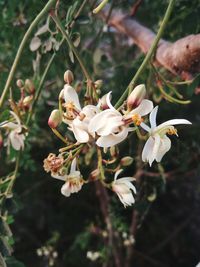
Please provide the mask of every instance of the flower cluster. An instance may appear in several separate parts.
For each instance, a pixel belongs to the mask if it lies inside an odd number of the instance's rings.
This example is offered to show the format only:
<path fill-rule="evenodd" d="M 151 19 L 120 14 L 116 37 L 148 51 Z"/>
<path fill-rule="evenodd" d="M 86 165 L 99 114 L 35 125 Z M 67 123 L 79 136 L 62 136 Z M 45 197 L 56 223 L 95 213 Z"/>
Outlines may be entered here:
<path fill-rule="evenodd" d="M 51 154 L 44 162 L 44 167 L 47 172 L 51 171 L 52 177 L 65 181 L 61 191 L 63 195 L 68 196 L 72 193 L 78 192 L 86 181 L 82 177 L 79 171 L 76 170 L 77 157 L 83 150 L 87 151 L 88 147 L 96 147 L 98 158 L 98 167 L 90 173 L 93 181 L 99 179 L 106 186 L 115 192 L 125 207 L 134 204 L 135 200 L 136 188 L 132 183 L 135 179 L 132 177 L 125 177 L 117 179 L 122 170 L 120 166 L 126 166 L 132 163 L 132 158 L 128 156 L 126 157 L 128 163 L 123 165 L 123 159 L 115 170 L 114 182 L 106 183 L 105 178 L 103 163 L 115 162 L 118 158 L 113 156 L 113 159 L 109 161 L 102 159 L 101 148 L 106 152 L 109 148 L 110 151 L 127 138 L 131 132 L 143 131 L 148 133 L 143 137 L 147 140 L 142 151 L 142 160 L 151 166 L 154 161 L 160 162 L 164 155 L 171 148 L 171 141 L 167 135 L 177 135 L 177 131 L 174 125 L 181 124 L 191 124 L 188 120 L 182 119 L 175 119 L 167 121 L 157 126 L 156 121 L 158 106 L 154 107 L 153 102 L 146 98 L 146 89 L 144 84 L 136 86 L 122 106 L 117 109 L 111 104 L 111 96 L 112 92 L 110 92 L 95 101 L 91 97 L 91 102 L 85 101 L 86 105 L 82 106 L 79 100 L 78 93 L 72 85 L 74 77 L 71 71 L 67 71 L 64 75 L 65 84 L 59 95 L 59 109 L 54 109 L 51 113 L 48 122 L 54 133 L 68 145 L 60 150 L 61 154 L 57 157 Z M 66 137 L 61 135 L 56 128 L 62 123 L 66 124 L 69 131 L 73 133 L 75 141 L 70 143 Z M 68 175 L 66 171 L 67 167 L 72 160 L 70 173 Z M 150 128 L 145 122 L 149 113 Z"/>
<path fill-rule="evenodd" d="M 4 121 L 0 122 L 0 127 L 1 129 L 5 129 L 7 133 L 7 137 L 5 142 L 1 141 L 5 145 L 7 145 L 9 149 L 11 144 L 12 148 L 18 151 L 24 149 L 24 142 L 28 132 L 27 128 L 23 122 L 23 118 L 25 118 L 29 113 L 32 103 L 34 99 L 35 88 L 34 84 L 30 79 L 26 79 L 25 81 L 19 79 L 18 81 L 17 79 L 16 85 L 20 91 L 20 99 L 16 102 L 12 98 L 9 100 L 10 104 L 10 109 L 8 113 L 7 119 Z M 1 143 L 0 146 L 1 148 Z"/>

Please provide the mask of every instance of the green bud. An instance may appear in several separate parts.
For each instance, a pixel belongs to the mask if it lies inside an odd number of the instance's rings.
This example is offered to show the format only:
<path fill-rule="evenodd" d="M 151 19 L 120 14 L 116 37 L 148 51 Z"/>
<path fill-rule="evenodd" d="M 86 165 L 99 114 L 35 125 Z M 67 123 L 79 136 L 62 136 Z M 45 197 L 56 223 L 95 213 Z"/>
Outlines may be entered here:
<path fill-rule="evenodd" d="M 127 157 L 123 157 L 120 162 L 122 166 L 130 166 L 133 162 L 133 158 L 129 156 L 125 156 Z"/>
<path fill-rule="evenodd" d="M 60 125 L 60 124 L 62 121 L 62 117 L 61 112 L 57 109 L 56 109 L 52 111 L 48 120 L 48 124 L 51 128 L 55 128 Z"/>

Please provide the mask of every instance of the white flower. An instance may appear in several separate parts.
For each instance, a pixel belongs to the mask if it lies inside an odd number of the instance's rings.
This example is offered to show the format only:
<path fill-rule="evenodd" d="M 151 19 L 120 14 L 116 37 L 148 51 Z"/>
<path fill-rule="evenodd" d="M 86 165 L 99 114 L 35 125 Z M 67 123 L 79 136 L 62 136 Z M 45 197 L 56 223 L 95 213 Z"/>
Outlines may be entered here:
<path fill-rule="evenodd" d="M 70 173 L 67 175 L 52 175 L 52 177 L 57 179 L 65 181 L 65 182 L 61 189 L 61 192 L 64 196 L 69 197 L 72 193 L 76 193 L 81 190 L 82 186 L 84 182 L 83 178 L 82 180 L 82 176 L 80 172 L 81 171 L 76 170 L 76 158 L 74 158 L 71 165 Z"/>
<path fill-rule="evenodd" d="M 84 107 L 79 114 L 72 122 L 69 129 L 72 130 L 77 141 L 81 143 L 85 143 L 89 141 L 91 135 L 93 138 L 94 136 L 93 134 L 89 132 L 88 127 L 89 124 L 91 119 L 99 112 L 98 106 L 88 105 Z"/>
<path fill-rule="evenodd" d="M 121 202 L 123 203 L 124 207 L 129 206 L 130 206 L 135 203 L 135 200 L 133 196 L 132 191 L 136 194 L 136 189 L 134 185 L 131 182 L 135 180 L 133 177 L 125 177 L 118 179 L 117 180 L 118 175 L 122 172 L 122 168 L 121 170 L 119 170 L 115 173 L 114 180 L 112 183 L 112 189 L 118 196 Z"/>
<path fill-rule="evenodd" d="M 23 126 L 20 121 L 19 117 L 12 111 L 10 111 L 11 115 L 12 115 L 16 122 L 9 122 L 1 123 L 4 125 L 0 126 L 0 127 L 5 128 L 9 130 L 8 139 L 8 145 L 10 145 L 11 144 L 14 149 L 18 151 L 18 150 L 23 149 L 24 149 L 24 145 L 25 135 L 23 132 Z"/>
<path fill-rule="evenodd" d="M 66 112 L 64 115 L 64 122 L 68 124 L 69 125 L 69 129 L 73 132 L 75 137 L 77 141 L 81 143 L 85 143 L 89 141 L 90 137 L 93 135 L 89 132 L 88 127 L 90 120 L 99 112 L 99 108 L 97 106 L 91 105 L 87 105 L 82 110 L 79 102 L 78 95 L 75 90 L 71 86 L 67 85 L 65 85 L 63 90 L 61 92 L 60 97 L 64 97 L 65 102 Z"/>
<path fill-rule="evenodd" d="M 128 112 L 124 115 L 122 114 L 113 107 L 110 101 L 110 96 L 111 92 L 107 94 L 106 101 L 109 108 L 99 113 L 91 119 L 88 128 L 89 132 L 93 135 L 97 134 L 98 136 L 96 143 L 99 147 L 104 147 L 104 148 L 113 146 L 123 141 L 127 137 L 129 132 L 133 130 L 129 125 L 134 122 L 138 127 L 142 121 L 141 117 L 147 115 L 153 108 L 153 103 L 150 101 L 145 99 L 141 101 L 141 103 L 134 109 Z"/>
<path fill-rule="evenodd" d="M 100 256 L 100 253 L 97 251 L 87 251 L 86 257 L 92 261 L 96 261 Z"/>
<path fill-rule="evenodd" d="M 166 152 L 168 152 L 171 147 L 171 141 L 167 136 L 166 134 L 173 135 L 173 134 L 177 135 L 177 131 L 173 125 L 182 124 L 190 124 L 192 123 L 187 120 L 183 119 L 177 119 L 169 120 L 157 126 L 156 123 L 156 117 L 158 109 L 157 105 L 151 112 L 149 117 L 151 128 L 144 123 L 141 123 L 141 127 L 148 132 L 150 136 L 149 137 L 143 149 L 142 156 L 142 160 L 145 162 L 149 162 L 150 167 L 155 159 L 159 163 Z"/>

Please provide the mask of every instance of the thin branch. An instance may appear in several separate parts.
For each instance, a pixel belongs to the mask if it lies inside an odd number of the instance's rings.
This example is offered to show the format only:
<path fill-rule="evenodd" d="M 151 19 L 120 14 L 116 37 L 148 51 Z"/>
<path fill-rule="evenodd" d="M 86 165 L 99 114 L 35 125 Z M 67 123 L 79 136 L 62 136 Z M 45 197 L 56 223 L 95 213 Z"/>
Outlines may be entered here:
<path fill-rule="evenodd" d="M 48 12 L 52 7 L 55 4 L 56 0 L 49 0 L 48 2 L 42 10 L 37 16 L 31 24 L 28 29 L 23 38 L 19 47 L 15 58 L 9 74 L 7 80 L 6 84 L 1 96 L 0 103 L 0 108 L 1 108 L 3 104 L 7 93 L 9 89 L 13 78 L 17 67 L 21 57 L 23 51 L 27 41 L 35 27 L 37 26 L 40 21 Z"/>
<path fill-rule="evenodd" d="M 137 81 L 140 76 L 146 67 L 149 62 L 155 51 L 159 41 L 166 27 L 168 21 L 173 9 L 175 2 L 175 0 L 170 0 L 169 4 L 162 22 L 158 32 L 152 44 L 143 61 L 141 65 L 126 89 L 123 94 L 118 101 L 115 106 L 117 108 L 119 108 L 123 102 L 126 97 L 128 93 L 130 94 L 136 84 Z"/>

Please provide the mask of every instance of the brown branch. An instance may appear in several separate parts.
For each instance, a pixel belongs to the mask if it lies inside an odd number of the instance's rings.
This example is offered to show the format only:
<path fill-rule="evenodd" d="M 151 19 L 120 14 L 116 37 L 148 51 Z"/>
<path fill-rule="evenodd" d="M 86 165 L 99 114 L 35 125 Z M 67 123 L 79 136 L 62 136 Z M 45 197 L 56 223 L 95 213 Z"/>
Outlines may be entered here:
<path fill-rule="evenodd" d="M 112 224 L 112 223 L 109 212 L 109 198 L 108 193 L 105 187 L 98 181 L 97 180 L 95 184 L 96 188 L 96 194 L 99 199 L 101 211 L 107 228 L 108 234 L 108 249 L 111 249 L 114 258 L 115 264 L 116 267 L 122 267 L 122 263 L 120 249 L 118 249 L 118 243 L 116 239 L 116 235 L 114 235 L 114 230 Z"/>
<path fill-rule="evenodd" d="M 167 41 L 162 39 L 160 40 L 155 56 L 155 60 L 158 64 L 162 66 L 168 70 L 172 73 L 180 76 L 184 79 L 187 80 L 192 78 L 194 74 L 200 72 L 200 34 L 193 34 L 180 39 L 173 43 Z M 108 22 L 108 25 L 113 27 L 133 40 L 136 45 L 146 54 L 150 48 L 155 37 L 155 33 L 135 20 L 135 19 L 120 12 L 115 10 L 112 14 Z M 99 15 L 105 20 L 106 15 L 108 11 L 104 11 Z"/>

